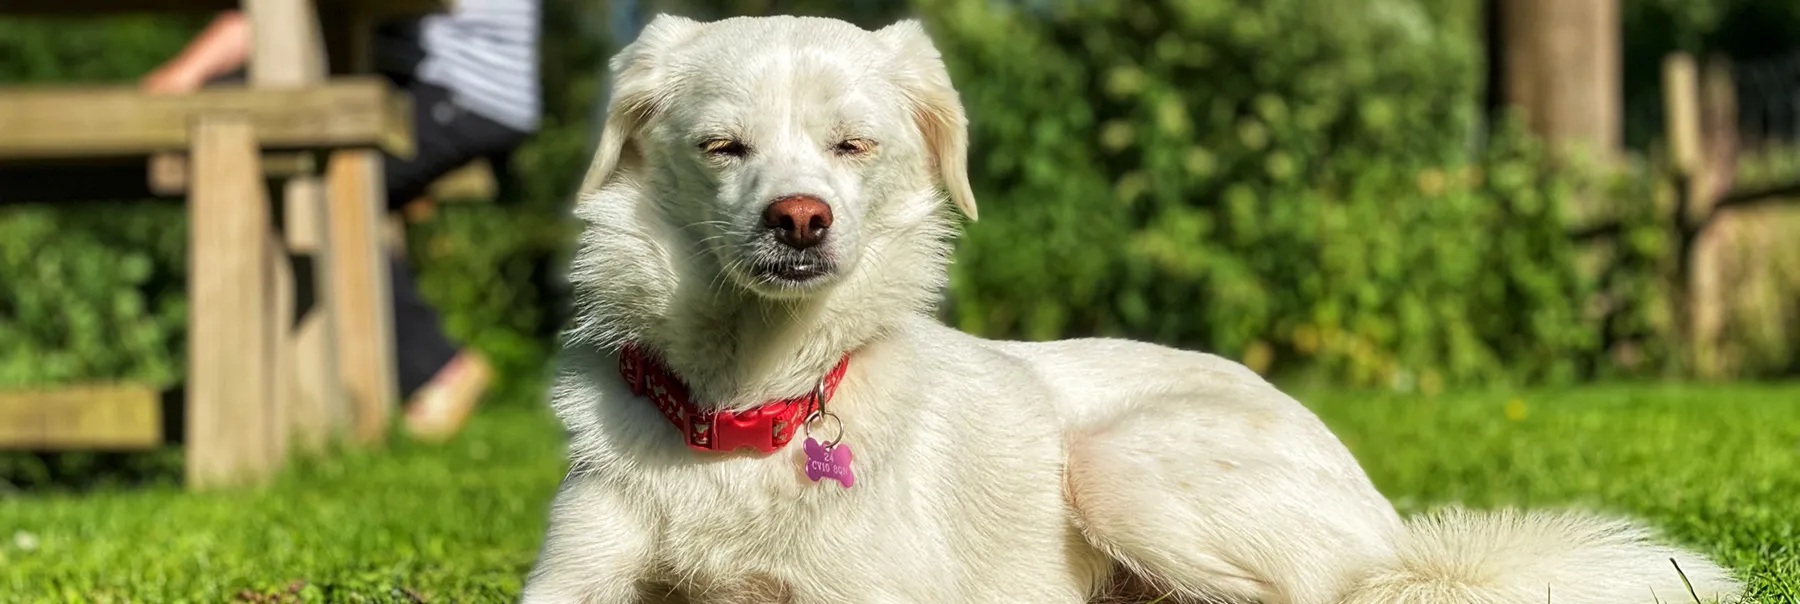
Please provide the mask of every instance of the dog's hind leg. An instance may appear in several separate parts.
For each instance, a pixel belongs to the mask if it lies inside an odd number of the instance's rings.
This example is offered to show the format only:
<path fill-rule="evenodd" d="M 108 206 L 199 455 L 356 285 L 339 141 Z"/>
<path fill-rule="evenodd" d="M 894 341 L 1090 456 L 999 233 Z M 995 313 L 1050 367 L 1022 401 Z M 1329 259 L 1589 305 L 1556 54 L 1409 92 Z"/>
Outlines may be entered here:
<path fill-rule="evenodd" d="M 1393 509 L 1371 486 L 1346 450 L 1311 414 L 1295 403 L 1272 400 L 1255 389 L 1228 388 L 1205 395 L 1154 395 L 1119 409 L 1114 416 L 1072 436 L 1067 479 L 1068 495 L 1090 542 L 1176 601 L 1276 604 L 1324 604 L 1334 602 L 1376 562 L 1389 558 L 1401 524 Z"/>

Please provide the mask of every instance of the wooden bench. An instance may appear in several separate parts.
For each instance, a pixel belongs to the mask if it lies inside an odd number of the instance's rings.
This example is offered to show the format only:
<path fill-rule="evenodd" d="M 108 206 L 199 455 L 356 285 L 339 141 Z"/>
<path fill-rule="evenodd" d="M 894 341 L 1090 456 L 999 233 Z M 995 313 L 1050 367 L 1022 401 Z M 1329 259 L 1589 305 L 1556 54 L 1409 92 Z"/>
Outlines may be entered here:
<path fill-rule="evenodd" d="M 349 75 L 369 72 L 369 39 L 376 16 L 441 9 L 434 0 L 234 0 L 23 0 L 0 5 L 0 14 L 77 14 L 242 8 L 256 32 L 248 86 L 155 97 L 131 89 L 83 86 L 0 89 L 0 201 L 127 199 L 185 194 L 190 212 L 189 362 L 178 426 L 157 385 L 91 385 L 46 392 L 0 393 L 0 448 L 63 449 L 159 447 L 180 432 L 188 484 L 196 488 L 259 482 L 281 466 L 291 451 L 316 449 L 342 432 L 364 445 L 382 441 L 397 397 L 386 263 L 381 256 L 381 152 L 411 153 L 410 101 L 382 80 Z M 151 157 L 179 157 L 173 171 L 150 172 Z M 292 256 L 310 259 L 311 273 L 298 280 Z M 296 300 L 315 300 L 310 309 L 296 309 Z"/>

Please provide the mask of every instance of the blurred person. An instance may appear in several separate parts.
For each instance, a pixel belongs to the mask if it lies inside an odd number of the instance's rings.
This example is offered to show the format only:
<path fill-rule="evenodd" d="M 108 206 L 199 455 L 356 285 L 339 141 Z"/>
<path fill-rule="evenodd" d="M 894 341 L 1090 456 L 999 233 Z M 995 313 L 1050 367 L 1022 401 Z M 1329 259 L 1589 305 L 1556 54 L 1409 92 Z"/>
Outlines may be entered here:
<path fill-rule="evenodd" d="M 387 211 L 392 211 L 421 196 L 432 182 L 472 160 L 487 159 L 497 167 L 539 127 L 542 100 L 538 78 L 539 0 L 459 0 L 450 11 L 386 23 L 377 29 L 374 42 L 375 69 L 411 95 L 416 152 L 412 158 L 384 157 Z M 433 440 L 449 437 L 459 430 L 489 385 L 493 370 L 479 352 L 453 344 L 443 331 L 438 313 L 420 294 L 403 255 L 390 256 L 396 362 L 407 430 L 414 436 Z M 252 48 L 250 21 L 238 11 L 222 12 L 177 55 L 145 76 L 139 86 L 151 92 L 182 93 L 222 82 L 241 79 Z"/>

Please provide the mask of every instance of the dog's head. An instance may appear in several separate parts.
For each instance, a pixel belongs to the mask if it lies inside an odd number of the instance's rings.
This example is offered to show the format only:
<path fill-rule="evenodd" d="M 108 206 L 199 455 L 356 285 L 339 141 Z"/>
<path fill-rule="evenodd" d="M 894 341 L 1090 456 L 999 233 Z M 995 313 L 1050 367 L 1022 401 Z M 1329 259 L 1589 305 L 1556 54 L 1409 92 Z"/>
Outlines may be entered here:
<path fill-rule="evenodd" d="M 788 300 L 811 298 L 868 270 L 864 265 L 905 254 L 886 238 L 922 235 L 918 224 L 938 220 L 944 193 L 972 220 L 976 208 L 966 175 L 966 127 L 963 109 L 935 47 L 916 22 L 902 22 L 873 32 L 836 20 L 792 17 L 740 18 L 708 23 L 661 15 L 612 60 L 613 93 L 601 142 L 581 189 L 589 196 L 612 187 L 632 188 L 656 208 L 656 217 L 678 231 L 658 241 L 679 264 L 692 266 L 695 255 L 708 255 L 715 279 L 764 298 Z"/>

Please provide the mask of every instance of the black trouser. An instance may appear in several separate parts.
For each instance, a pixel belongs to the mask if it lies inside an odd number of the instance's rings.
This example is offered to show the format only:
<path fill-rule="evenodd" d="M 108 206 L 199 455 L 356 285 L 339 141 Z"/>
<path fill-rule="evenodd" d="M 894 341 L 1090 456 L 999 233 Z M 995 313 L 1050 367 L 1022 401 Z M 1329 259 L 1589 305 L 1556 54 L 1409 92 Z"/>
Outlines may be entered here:
<path fill-rule="evenodd" d="M 410 159 L 402 159 L 389 155 L 384 158 L 388 209 L 396 209 L 421 195 L 433 181 L 475 159 L 486 158 L 497 167 L 528 135 L 462 109 L 452 102 L 449 91 L 435 85 L 413 81 L 399 83 L 411 94 L 416 153 Z M 419 294 L 404 256 L 390 258 L 398 379 L 403 396 L 408 396 L 426 383 L 456 355 L 458 349 L 443 333 L 437 311 Z"/>
<path fill-rule="evenodd" d="M 480 157 L 497 166 L 526 139 L 527 135 L 455 106 L 448 90 L 432 84 L 391 75 L 392 81 L 411 95 L 416 152 L 407 160 L 390 155 L 383 156 L 387 210 L 393 211 L 420 196 L 436 179 Z M 422 297 L 403 254 L 389 257 L 397 376 L 403 398 L 412 395 L 456 356 L 458 348 L 443 331 L 438 312 Z M 219 82 L 243 79 L 242 71 L 214 80 Z"/>

